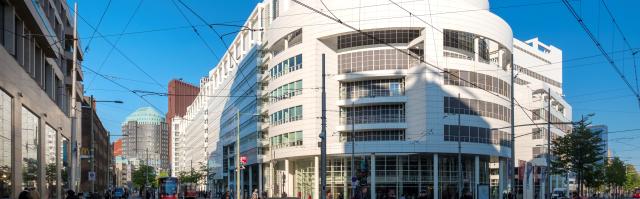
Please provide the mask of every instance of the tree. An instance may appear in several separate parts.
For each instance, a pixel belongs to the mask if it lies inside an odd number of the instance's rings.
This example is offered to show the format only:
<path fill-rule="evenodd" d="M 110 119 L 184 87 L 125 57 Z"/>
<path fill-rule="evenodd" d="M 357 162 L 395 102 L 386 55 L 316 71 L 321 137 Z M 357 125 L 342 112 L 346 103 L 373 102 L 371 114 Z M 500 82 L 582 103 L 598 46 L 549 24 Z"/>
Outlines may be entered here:
<path fill-rule="evenodd" d="M 146 165 L 140 165 L 138 168 L 133 171 L 132 176 L 132 181 L 135 187 L 141 188 L 145 186 L 145 185 L 149 186 L 153 186 L 155 187 L 153 182 L 156 181 L 153 179 L 156 179 L 156 175 L 154 167 Z"/>
<path fill-rule="evenodd" d="M 626 167 L 626 173 L 625 182 L 623 186 L 624 190 L 627 191 L 633 191 L 637 188 L 640 187 L 640 176 L 634 166 L 630 164 L 627 164 Z"/>
<path fill-rule="evenodd" d="M 618 188 L 623 186 L 626 180 L 626 167 L 623 161 L 618 157 L 614 157 L 611 161 L 607 161 L 604 172 L 605 174 L 605 182 L 608 186 L 609 190 L 614 190 L 614 193 L 618 194 L 617 190 L 618 190 L 620 189 Z"/>
<path fill-rule="evenodd" d="M 207 171 L 206 165 L 202 164 L 200 164 L 199 168 L 195 169 L 196 168 L 191 168 L 190 171 L 186 171 L 178 172 L 178 178 L 179 178 L 181 182 L 188 183 L 194 183 L 199 184 L 203 182 L 201 181 L 204 181 L 206 177 Z"/>
<path fill-rule="evenodd" d="M 587 118 L 573 124 L 573 132 L 568 134 L 553 141 L 551 151 L 554 155 L 551 161 L 552 172 L 559 174 L 571 172 L 575 173 L 577 178 L 579 192 L 583 194 L 583 184 L 589 186 L 598 186 L 601 182 L 601 176 L 603 160 L 603 148 L 602 141 L 600 137 L 601 131 L 592 132 L 588 127 L 589 123 Z"/>

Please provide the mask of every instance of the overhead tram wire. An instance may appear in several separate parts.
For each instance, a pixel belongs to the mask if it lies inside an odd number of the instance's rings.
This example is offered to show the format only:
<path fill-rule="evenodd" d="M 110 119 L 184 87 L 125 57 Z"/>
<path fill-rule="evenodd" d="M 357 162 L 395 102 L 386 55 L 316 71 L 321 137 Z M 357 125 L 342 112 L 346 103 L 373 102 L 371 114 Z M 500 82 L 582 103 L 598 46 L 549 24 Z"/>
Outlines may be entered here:
<path fill-rule="evenodd" d="M 620 77 L 635 96 L 638 102 L 639 107 L 640 105 L 640 91 L 632 87 L 630 83 L 625 76 L 620 70 L 613 59 L 611 57 L 606 51 L 598 40 L 586 25 L 583 20 L 568 1 L 569 0 L 561 0 L 580 25 L 585 33 L 586 33 L 602 54 Z"/>
<path fill-rule="evenodd" d="M 143 69 L 135 62 L 128 56 L 113 44 L 112 42 L 105 38 L 103 40 L 113 47 L 116 51 L 139 70 L 143 73 L 159 87 L 164 88 L 162 84 L 160 83 L 148 73 Z M 75 10 L 73 10 L 74 14 L 75 12 L 79 18 L 92 29 L 100 36 L 104 36 L 102 34 L 81 15 Z"/>
<path fill-rule="evenodd" d="M 91 43 L 98 29 L 103 21 L 104 18 L 106 14 L 109 9 L 112 2 L 112 0 L 109 0 L 106 7 L 102 13 L 101 17 L 100 18 L 97 25 L 96 24 L 96 28 L 92 33 L 91 37 L 88 42 L 84 50 L 84 53 L 87 53 L 89 49 Z"/>
<path fill-rule="evenodd" d="M 179 4 L 180 3 L 199 19 L 201 21 L 209 27 L 218 37 L 221 42 L 224 46 L 225 50 L 225 52 L 230 52 L 231 50 L 231 46 L 227 45 L 227 44 L 222 35 L 211 25 L 200 15 L 194 10 L 189 6 L 181 0 L 178 0 Z M 233 56 L 229 56 L 229 58 L 237 68 L 236 69 L 242 76 L 243 80 L 247 77 L 241 69 L 242 68 L 236 61 L 234 56 L 238 56 L 239 55 L 235 55 Z M 243 81 L 245 86 L 247 86 L 247 90 L 248 89 L 252 88 L 248 85 L 248 81 Z M 249 27 L 243 25 L 242 27 L 249 29 L 252 31 L 256 31 L 256 29 L 251 29 L 253 28 Z M 261 96 L 256 95 L 255 94 L 256 100 Z M 258 30 L 262 32 L 262 29 Z"/>
<path fill-rule="evenodd" d="M 192 30 L 200 40 L 213 55 L 216 59 L 216 60 L 220 60 L 221 58 L 213 49 L 207 42 L 203 37 L 198 31 L 197 29 L 191 21 L 185 14 L 175 1 L 176 0 L 170 0 L 175 7 L 176 9 L 189 25 L 191 26 Z"/>
<path fill-rule="evenodd" d="M 144 0 L 140 0 L 133 12 L 132 14 L 127 21 L 127 22 L 120 34 L 117 38 L 114 44 L 110 49 L 101 63 L 98 67 L 97 72 L 101 72 L 102 69 L 113 52 L 114 49 L 118 44 L 121 39 L 123 34 L 128 28 L 130 24 L 138 12 Z M 93 76 L 89 82 L 88 83 L 87 88 L 90 88 L 96 76 Z M 94 35 L 93 34 L 91 38 L 92 40 Z M 95 35 L 95 30 L 94 33 Z M 87 47 L 88 49 L 88 44 Z"/>
<path fill-rule="evenodd" d="M 602 4 L 610 17 L 616 29 L 617 29 L 621 36 L 628 49 L 633 49 L 630 43 L 622 30 L 615 17 L 609 8 L 604 0 L 601 0 Z M 640 88 L 638 82 L 637 64 L 636 59 L 635 60 L 636 56 L 639 51 L 637 50 L 636 50 L 631 53 L 633 60 L 633 64 L 635 77 L 636 85 L 636 90 L 639 94 L 640 92 Z"/>
<path fill-rule="evenodd" d="M 106 80 L 110 81 L 111 82 L 117 86 L 126 90 L 127 91 L 132 93 L 137 96 L 141 99 L 146 103 L 154 108 L 159 111 L 163 109 L 160 109 L 145 98 L 141 95 L 135 92 L 131 89 L 127 87 L 122 84 L 115 81 L 116 80 L 111 79 L 104 75 L 100 73 L 99 73 L 86 65 L 83 64 L 82 67 L 101 77 Z"/>

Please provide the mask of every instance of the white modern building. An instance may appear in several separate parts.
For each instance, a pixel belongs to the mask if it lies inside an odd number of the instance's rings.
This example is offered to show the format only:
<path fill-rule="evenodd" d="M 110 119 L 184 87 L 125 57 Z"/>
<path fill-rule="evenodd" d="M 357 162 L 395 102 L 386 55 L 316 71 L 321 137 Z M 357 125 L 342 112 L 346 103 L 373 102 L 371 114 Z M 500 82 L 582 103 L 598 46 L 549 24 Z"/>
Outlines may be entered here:
<path fill-rule="evenodd" d="M 327 194 L 335 198 L 353 196 L 351 170 L 355 171 L 359 193 L 366 187 L 370 198 L 399 197 L 414 198 L 424 190 L 430 198 L 457 198 L 461 181 L 460 192 L 478 197 L 478 193 L 488 193 L 492 199 L 504 198 L 512 186 L 509 176 L 515 175 L 510 129 L 511 121 L 511 69 L 515 58 L 518 74 L 515 97 L 524 108 L 516 107 L 516 125 L 542 122 L 547 116 L 539 114 L 546 106 L 541 93 L 551 88 L 553 120 L 571 121 L 571 108 L 562 98 L 561 50 L 542 44 L 535 39 L 523 42 L 514 39 L 510 25 L 490 11 L 488 0 L 454 0 L 370 1 L 318 0 L 302 2 L 327 16 L 317 13 L 291 0 L 265 0 L 258 4 L 244 24 L 247 28 L 238 34 L 221 60 L 200 83 L 200 93 L 183 118 L 174 121 L 181 136 L 175 136 L 175 171 L 189 169 L 191 163 L 206 163 L 209 168 L 209 188 L 215 192 L 228 190 L 235 193 L 236 179 L 236 143 L 240 143 L 240 157 L 246 157 L 248 162 L 241 174 L 241 189 L 246 198 L 252 189 L 268 192 L 269 197 L 286 196 L 319 199 L 320 179 L 321 86 L 323 63 L 326 71 L 327 113 Z M 519 161 L 534 162 L 533 145 L 515 151 Z M 516 135 L 532 133 L 532 125 L 517 128 Z M 566 132 L 563 126 L 555 126 L 563 131 L 551 130 L 559 136 Z M 334 17 L 358 31 L 325 17 Z M 544 145 L 539 139 L 525 136 L 528 143 L 530 138 Z M 458 170 L 458 151 L 462 160 Z"/>
<path fill-rule="evenodd" d="M 572 131 L 572 108 L 564 98 L 562 86 L 562 51 L 556 47 L 545 44 L 535 38 L 525 41 L 520 41 L 515 39 L 513 44 L 514 54 L 516 83 L 515 90 L 517 104 L 515 109 L 516 119 L 516 167 L 520 168 L 517 175 L 518 183 L 518 193 L 523 195 L 523 198 L 543 198 L 550 188 L 568 188 L 568 183 L 565 175 L 553 175 L 549 177 L 546 170 L 548 153 L 547 146 L 548 136 L 552 140 Z M 549 120 L 547 115 L 551 116 Z M 547 124 L 548 120 L 551 124 Z"/>

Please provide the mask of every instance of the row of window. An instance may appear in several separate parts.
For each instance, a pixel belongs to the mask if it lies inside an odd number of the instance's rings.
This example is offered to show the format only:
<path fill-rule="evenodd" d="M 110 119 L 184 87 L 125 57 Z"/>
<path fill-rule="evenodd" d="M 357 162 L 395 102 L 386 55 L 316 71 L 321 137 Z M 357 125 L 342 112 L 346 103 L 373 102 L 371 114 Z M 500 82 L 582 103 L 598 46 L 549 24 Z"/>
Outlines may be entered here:
<path fill-rule="evenodd" d="M 559 123 L 568 122 L 558 118 L 552 114 L 551 116 L 551 120 L 552 126 L 556 127 L 562 131 L 567 133 L 571 131 L 573 127 L 570 123 L 565 124 L 561 124 Z M 547 121 L 547 113 L 546 109 L 538 109 L 532 110 L 532 119 L 535 120 L 543 120 Z"/>
<path fill-rule="evenodd" d="M 14 122 L 12 115 L 14 112 L 11 96 L 0 89 L 0 173 L 2 173 L 0 181 L 0 198 L 11 198 L 11 189 L 12 173 L 10 172 L 14 166 L 22 167 L 23 172 L 15 175 L 21 175 L 22 179 L 21 189 L 31 188 L 38 189 L 55 189 L 57 182 L 45 183 L 46 187 L 38 187 L 38 174 L 41 164 L 48 168 L 56 165 L 56 157 L 60 157 L 62 168 L 61 172 L 68 171 L 68 160 L 69 140 L 64 137 L 60 137 L 59 144 L 57 140 L 58 133 L 55 128 L 48 124 L 44 124 L 42 129 L 40 123 L 43 122 L 39 116 L 31 111 L 26 107 L 22 106 L 20 110 L 20 123 L 21 128 L 16 131 L 12 131 L 13 122 Z M 16 136 L 21 136 L 21 140 L 20 147 L 16 149 L 21 151 L 21 155 L 22 165 L 16 165 L 12 158 L 13 147 L 14 143 L 12 132 L 16 132 Z M 68 178 L 63 178 L 61 183 L 63 187 L 68 186 L 67 182 Z M 41 149 L 44 149 L 44 160 L 40 160 L 39 154 Z M 41 142 L 41 136 L 44 136 L 44 142 Z M 60 146 L 60 152 L 57 151 Z"/>
<path fill-rule="evenodd" d="M 494 129 L 485 128 L 481 127 L 465 126 L 449 125 L 444 125 L 444 141 L 459 141 L 464 142 L 479 143 L 492 144 L 510 147 L 511 145 L 511 133 L 506 132 Z"/>
<path fill-rule="evenodd" d="M 302 131 L 294 131 L 296 132 L 291 132 L 271 137 L 271 144 L 272 148 L 280 148 L 294 146 L 301 146 L 303 143 L 303 136 Z"/>
<path fill-rule="evenodd" d="M 397 105 L 384 105 L 372 106 L 350 107 L 340 107 L 340 125 L 348 125 L 353 123 L 358 124 L 385 123 L 401 123 L 405 122 L 405 110 L 403 104 Z"/>
<path fill-rule="evenodd" d="M 542 158 L 546 157 L 547 153 L 546 147 L 543 147 L 537 146 L 532 148 L 532 154 L 533 158 Z"/>
<path fill-rule="evenodd" d="M 421 56 L 408 50 L 381 49 L 379 50 L 374 50 L 362 51 L 346 53 L 338 55 L 338 62 L 339 72 L 340 74 L 356 72 L 379 70 L 386 70 L 407 69 L 412 66 L 416 65 L 420 63 L 419 57 Z M 407 53 L 413 54 L 411 56 Z"/>
<path fill-rule="evenodd" d="M 272 79 L 275 79 L 281 76 L 286 74 L 297 70 L 302 69 L 302 56 L 303 55 L 299 54 L 295 56 L 285 60 L 272 67 L 270 70 L 270 74 Z"/>
<path fill-rule="evenodd" d="M 8 5 L 0 3 L 0 29 L 0 44 L 14 57 L 18 64 L 22 66 L 26 73 L 35 80 L 36 84 L 42 88 L 49 97 L 52 100 L 66 113 L 66 101 L 64 92 L 63 77 L 56 76 L 54 68 L 47 60 L 47 56 L 33 33 L 25 23 L 19 16 L 15 16 L 12 20 L 7 20 L 10 13 L 4 12 L 10 10 Z M 58 65 L 62 66 L 61 58 L 53 59 Z M 55 31 L 58 38 L 62 33 L 62 31 Z M 60 25 L 56 22 L 58 26 Z"/>
<path fill-rule="evenodd" d="M 373 97 L 401 96 L 404 95 L 404 83 L 403 79 L 385 79 L 383 80 L 373 80 L 353 82 L 342 82 L 340 85 L 340 98 L 343 99 L 364 98 Z"/>
<path fill-rule="evenodd" d="M 408 43 L 416 38 L 420 36 L 420 30 L 382 30 L 378 31 L 365 31 L 363 35 L 361 32 L 344 35 L 338 36 L 337 43 L 338 50 L 339 49 L 369 45 L 392 43 Z"/>
<path fill-rule="evenodd" d="M 340 142 L 352 142 L 355 138 L 355 142 L 368 141 L 405 141 L 405 130 L 384 130 L 382 131 L 370 131 L 354 132 L 356 133 L 350 132 L 340 132 Z"/>
<path fill-rule="evenodd" d="M 459 99 L 455 97 L 444 97 L 444 113 L 458 114 L 473 115 L 493 118 L 508 122 L 512 121 L 511 120 L 511 115 L 510 108 L 494 103 L 480 100 L 474 99 L 463 98 Z"/>
<path fill-rule="evenodd" d="M 539 80 L 557 87 L 562 87 L 562 84 L 552 79 L 535 72 L 528 69 L 524 67 L 517 65 L 513 65 L 515 66 L 514 69 L 520 73 L 522 73 L 531 77 L 535 79 Z"/>
<path fill-rule="evenodd" d="M 290 98 L 294 96 L 301 95 L 302 93 L 302 80 L 297 80 L 299 81 L 292 82 L 279 87 L 275 89 L 269 93 L 269 101 L 270 103 L 274 103 L 281 100 Z"/>
<path fill-rule="evenodd" d="M 474 88 L 478 88 L 494 92 L 506 97 L 510 97 L 510 87 L 509 83 L 498 78 L 483 74 L 471 71 L 458 70 L 454 69 L 445 69 L 444 76 L 444 85 L 452 85 L 468 87 Z"/>
<path fill-rule="evenodd" d="M 278 125 L 290 122 L 297 121 L 302 119 L 302 106 L 296 106 L 294 107 L 286 108 L 282 110 L 276 112 L 270 115 L 270 124 L 276 126 L 274 125 Z"/>
<path fill-rule="evenodd" d="M 465 51 L 472 54 L 475 52 L 475 48 L 474 50 L 475 45 L 474 43 L 475 35 L 472 33 L 465 32 L 447 29 L 444 29 L 443 35 L 444 37 L 444 46 L 454 48 Z"/>
<path fill-rule="evenodd" d="M 536 140 L 537 139 L 547 139 L 547 128 L 539 128 L 537 127 L 532 129 L 532 139 Z M 556 139 L 560 137 L 556 134 L 551 133 L 553 134 L 549 135 L 551 136 L 551 140 L 555 140 Z"/>

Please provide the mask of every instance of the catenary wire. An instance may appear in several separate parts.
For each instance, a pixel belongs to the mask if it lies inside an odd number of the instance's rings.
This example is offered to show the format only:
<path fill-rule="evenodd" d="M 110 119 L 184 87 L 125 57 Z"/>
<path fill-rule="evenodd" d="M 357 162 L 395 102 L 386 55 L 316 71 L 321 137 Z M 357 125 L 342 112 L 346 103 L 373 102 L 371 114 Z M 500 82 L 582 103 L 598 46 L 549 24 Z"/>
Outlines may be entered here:
<path fill-rule="evenodd" d="M 108 43 L 111 46 L 122 56 L 139 70 L 147 76 L 147 78 L 151 79 L 159 87 L 163 88 L 162 84 L 161 84 L 154 78 L 142 68 L 128 56 L 118 48 L 110 41 L 108 39 L 104 39 L 104 41 Z M 75 10 L 72 11 L 79 17 L 77 18 L 79 18 L 92 29 L 95 30 L 98 35 L 101 36 L 102 34 L 81 15 Z"/>
<path fill-rule="evenodd" d="M 121 32 L 121 35 L 117 37 L 115 43 L 114 41 L 114 46 L 112 46 L 98 67 L 97 72 L 101 72 L 102 69 L 112 54 L 114 49 L 118 44 L 122 37 L 122 33 L 125 33 L 129 26 L 138 12 L 144 0 L 140 0 L 133 12 L 127 21 L 126 24 Z M 87 88 L 89 88 L 92 86 L 96 76 L 95 77 L 94 75 L 88 83 Z M 91 38 L 92 39 L 95 34 L 95 30 Z M 87 47 L 88 49 L 88 44 Z"/>
<path fill-rule="evenodd" d="M 107 3 L 107 5 L 102 13 L 101 17 L 100 17 L 98 22 L 96 26 L 96 29 L 92 32 L 91 37 L 87 43 L 86 47 L 85 47 L 84 51 L 85 55 L 88 51 L 90 47 L 91 42 L 93 41 L 93 37 L 94 37 L 97 31 L 102 23 L 104 18 L 110 7 L 112 2 L 112 0 L 109 0 Z"/>
<path fill-rule="evenodd" d="M 615 71 L 629 88 L 635 96 L 638 101 L 638 102 L 640 106 L 640 92 L 633 88 L 622 72 L 620 70 L 613 59 L 610 56 L 604 49 L 601 44 L 598 40 L 593 34 L 590 30 L 585 24 L 583 20 L 568 1 L 569 0 L 562 0 L 562 1 L 569 11 L 577 21 L 580 25 L 583 30 L 589 37 L 603 55 L 609 62 L 609 64 L 613 67 Z"/>

